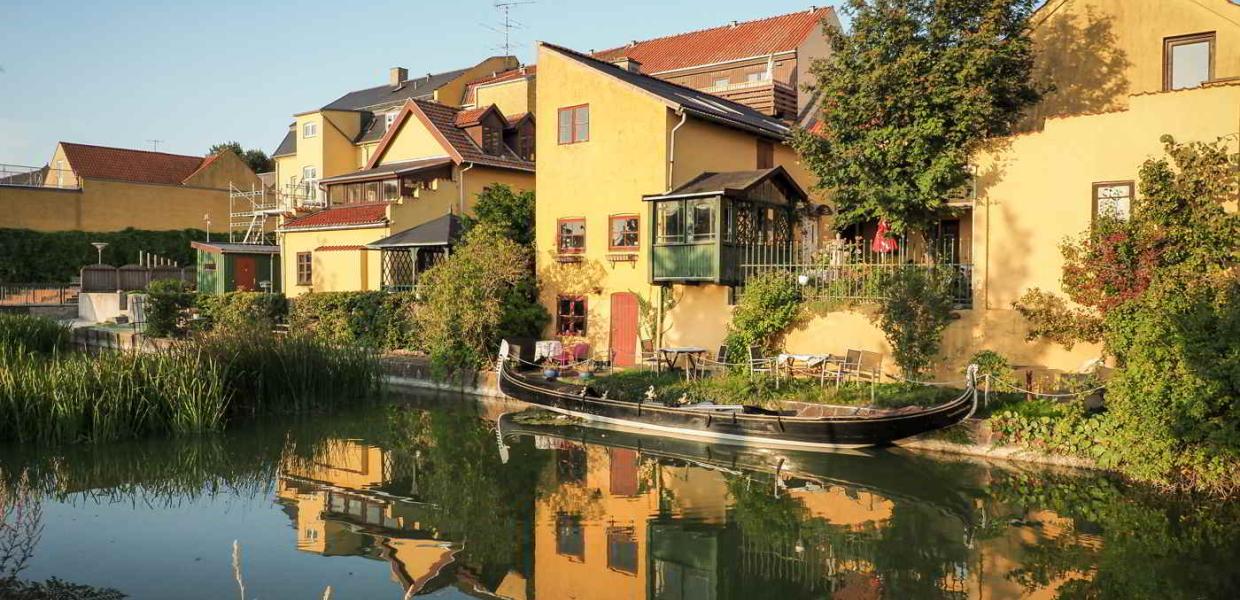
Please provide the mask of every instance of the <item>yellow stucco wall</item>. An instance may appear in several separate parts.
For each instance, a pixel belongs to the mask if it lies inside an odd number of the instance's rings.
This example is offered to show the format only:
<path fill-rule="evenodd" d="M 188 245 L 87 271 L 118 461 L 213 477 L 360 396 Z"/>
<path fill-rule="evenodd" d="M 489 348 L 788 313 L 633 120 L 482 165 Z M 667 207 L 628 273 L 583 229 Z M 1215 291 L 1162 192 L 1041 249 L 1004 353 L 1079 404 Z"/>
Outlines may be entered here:
<path fill-rule="evenodd" d="M 409 115 L 403 122 L 387 146 L 378 164 L 382 165 L 421 158 L 441 156 L 449 156 L 448 150 L 444 146 L 415 115 Z"/>
<path fill-rule="evenodd" d="M 0 186 L 0 228 L 25 228 L 43 231 L 83 230 L 88 231 L 116 231 L 128 228 L 151 230 L 201 229 L 205 227 L 204 214 L 212 215 L 212 231 L 223 234 L 227 228 L 229 200 L 227 190 L 91 179 L 83 179 L 81 191 L 58 190 L 53 188 L 35 188 Z"/>
<path fill-rule="evenodd" d="M 451 106 L 460 106 L 463 99 L 466 86 L 469 82 L 476 81 L 518 66 L 518 62 L 514 56 L 494 56 L 486 59 L 467 70 L 450 82 L 435 91 L 434 96 L 435 101 Z"/>
<path fill-rule="evenodd" d="M 506 116 L 534 111 L 536 107 L 536 88 L 534 75 L 527 75 L 516 79 L 477 87 L 475 91 L 475 106 L 484 107 L 493 104 Z"/>
<path fill-rule="evenodd" d="M 228 151 L 221 154 L 207 167 L 187 178 L 184 182 L 185 186 L 211 188 L 227 190 L 231 184 L 240 189 L 249 189 L 251 185 L 260 186 L 261 182 L 249 167 L 234 152 Z"/>
<path fill-rule="evenodd" d="M 82 230 L 81 212 L 83 191 L 79 190 L 71 190 L 46 188 L 0 186 L 0 228 L 18 228 L 47 231 Z"/>
<path fill-rule="evenodd" d="M 324 130 L 322 134 L 322 164 L 320 178 L 329 177 L 354 171 L 357 167 L 359 148 L 353 142 L 359 133 L 361 122 L 361 113 L 354 111 L 322 111 L 322 119 Z"/>
<path fill-rule="evenodd" d="M 1037 127 L 1046 116 L 1080 114 L 1124 107 L 1130 94 L 1162 91 L 1163 87 L 1163 55 L 1165 38 L 1213 31 L 1216 35 L 1214 79 L 1240 76 L 1240 7 L 1226 0 L 1050 0 L 1035 16 L 1032 36 L 1038 51 L 1034 78 L 1041 84 L 1054 84 L 1056 88 L 1033 113 L 1027 127 Z"/>
<path fill-rule="evenodd" d="M 321 246 L 344 246 L 368 244 L 390 235 L 391 229 L 386 226 L 351 229 L 283 232 L 280 236 L 283 290 L 287 296 L 293 297 L 310 292 L 379 290 L 380 286 L 380 252 L 363 250 L 350 250 L 314 251 Z M 312 286 L 297 285 L 296 268 L 296 255 L 302 252 L 312 252 Z"/>
<path fill-rule="evenodd" d="M 536 224 L 537 270 L 544 302 L 553 315 L 557 294 L 586 295 L 589 314 L 588 339 L 595 349 L 609 348 L 610 293 L 630 291 L 650 300 L 654 292 L 648 281 L 648 211 L 640 196 L 665 191 L 666 175 L 667 132 L 670 118 L 668 108 L 660 101 L 544 48 L 539 48 L 537 112 L 543 124 L 536 132 L 538 149 Z M 638 214 L 641 219 L 640 249 L 637 262 L 608 263 L 608 216 L 618 214 Z M 556 263 L 556 238 L 557 218 L 585 217 L 587 230 L 585 261 L 574 264 Z M 557 108 L 590 103 L 590 141 L 559 146 L 555 124 Z M 547 334 L 555 333 L 553 321 Z"/>

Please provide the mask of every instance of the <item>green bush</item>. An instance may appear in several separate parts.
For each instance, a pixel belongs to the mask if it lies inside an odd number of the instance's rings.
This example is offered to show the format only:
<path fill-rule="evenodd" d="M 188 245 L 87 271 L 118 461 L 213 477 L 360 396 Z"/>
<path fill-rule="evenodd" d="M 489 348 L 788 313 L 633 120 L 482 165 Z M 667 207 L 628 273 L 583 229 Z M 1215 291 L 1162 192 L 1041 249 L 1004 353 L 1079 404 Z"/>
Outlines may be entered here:
<path fill-rule="evenodd" d="M 98 254 L 91 242 L 103 242 L 108 244 L 102 254 L 103 263 L 116 266 L 137 263 L 139 251 L 157 255 L 186 266 L 196 263 L 196 253 L 190 246 L 190 242 L 203 240 L 206 232 L 196 229 L 173 231 L 150 231 L 130 229 L 114 232 L 65 231 L 59 232 L 42 232 L 24 229 L 0 229 L 0 281 L 67 283 L 79 274 L 81 267 L 97 263 Z"/>
<path fill-rule="evenodd" d="M 968 365 L 978 365 L 977 375 L 979 383 L 988 375 L 995 390 L 1006 390 L 1015 386 L 1012 366 L 1004 356 L 992 350 L 981 350 L 972 355 L 968 361 Z M 968 367 L 960 372 L 964 374 Z"/>
<path fill-rule="evenodd" d="M 49 319 L 25 315 L 0 314 L 0 347 L 22 348 L 28 351 L 43 354 L 51 354 L 66 348 L 70 340 L 70 331 L 67 327 Z"/>
<path fill-rule="evenodd" d="M 943 331 L 955 317 L 951 273 L 945 270 L 914 266 L 893 271 L 884 282 L 884 294 L 880 304 L 879 325 L 893 349 L 893 358 L 907 378 L 915 378 L 931 366 L 938 353 Z"/>
<path fill-rule="evenodd" d="M 187 332 L 185 321 L 185 312 L 194 305 L 195 297 L 187 283 L 177 279 L 164 279 L 151 282 L 146 289 L 147 298 L 145 306 L 145 333 L 153 337 L 183 337 Z"/>
<path fill-rule="evenodd" d="M 290 330 L 304 332 L 329 343 L 359 345 L 373 348 L 388 349 L 412 348 L 414 344 L 414 317 L 417 301 L 413 293 L 371 292 L 323 292 L 306 294 L 292 300 L 289 310 Z"/>
<path fill-rule="evenodd" d="M 271 332 L 277 324 L 284 323 L 288 316 L 288 301 L 283 295 L 258 292 L 246 292 L 240 291 L 221 294 L 201 294 L 197 296 L 196 303 L 203 316 L 208 319 L 212 330 Z"/>
<path fill-rule="evenodd" d="M 748 357 L 749 346 L 757 346 L 765 352 L 776 348 L 782 335 L 795 321 L 801 310 L 800 292 L 792 275 L 785 272 L 770 272 L 748 279 L 734 310 L 732 320 L 728 327 L 725 344 L 733 363 Z"/>

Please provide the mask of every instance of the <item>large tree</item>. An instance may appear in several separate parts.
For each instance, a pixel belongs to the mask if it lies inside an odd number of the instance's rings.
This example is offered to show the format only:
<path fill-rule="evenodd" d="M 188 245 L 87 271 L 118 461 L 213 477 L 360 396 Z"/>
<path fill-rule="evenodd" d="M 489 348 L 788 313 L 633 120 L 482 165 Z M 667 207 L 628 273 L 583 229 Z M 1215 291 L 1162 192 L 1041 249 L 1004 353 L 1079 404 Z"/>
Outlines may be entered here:
<path fill-rule="evenodd" d="M 256 173 L 268 172 L 274 170 L 274 161 L 263 151 L 259 149 L 254 149 L 244 150 L 238 142 L 233 141 L 217 144 L 210 147 L 208 154 L 214 154 L 226 150 L 232 151 Z"/>
<path fill-rule="evenodd" d="M 848 0 L 843 9 L 853 19 L 850 32 L 828 30 L 834 52 L 813 64 L 814 91 L 821 102 L 820 124 L 794 135 L 793 144 L 835 202 L 840 225 L 884 218 L 895 231 L 926 230 L 939 219 L 944 202 L 956 190 L 967 184 L 969 159 L 989 138 L 1008 134 L 1023 110 L 1037 101 L 1040 95 L 1030 80 L 1034 53 L 1027 33 L 1034 0 Z"/>

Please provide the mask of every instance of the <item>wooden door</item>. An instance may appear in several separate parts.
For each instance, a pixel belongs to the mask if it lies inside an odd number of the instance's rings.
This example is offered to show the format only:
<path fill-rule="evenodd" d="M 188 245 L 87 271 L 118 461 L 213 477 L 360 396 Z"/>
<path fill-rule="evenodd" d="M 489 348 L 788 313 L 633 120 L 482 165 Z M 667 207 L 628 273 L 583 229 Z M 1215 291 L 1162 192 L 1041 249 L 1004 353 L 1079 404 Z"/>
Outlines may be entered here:
<path fill-rule="evenodd" d="M 626 292 L 612 293 L 611 300 L 610 325 L 610 342 L 615 366 L 632 366 L 636 364 L 636 350 L 638 338 L 638 302 L 635 294 Z"/>
<path fill-rule="evenodd" d="M 234 259 L 234 289 L 237 291 L 254 291 L 257 289 L 256 280 L 256 261 L 254 257 L 250 256 L 236 256 Z"/>

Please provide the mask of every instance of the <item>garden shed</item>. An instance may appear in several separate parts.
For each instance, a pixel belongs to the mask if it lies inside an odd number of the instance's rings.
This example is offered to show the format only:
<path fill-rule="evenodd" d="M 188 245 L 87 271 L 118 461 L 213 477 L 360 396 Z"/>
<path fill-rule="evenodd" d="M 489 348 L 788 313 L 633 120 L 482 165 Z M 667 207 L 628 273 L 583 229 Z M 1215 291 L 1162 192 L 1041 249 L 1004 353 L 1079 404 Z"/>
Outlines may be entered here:
<path fill-rule="evenodd" d="M 234 291 L 268 291 L 278 294 L 281 290 L 279 274 L 280 251 L 278 246 L 268 245 L 199 242 L 190 242 L 197 254 L 197 288 L 200 293 L 219 294 Z"/>

